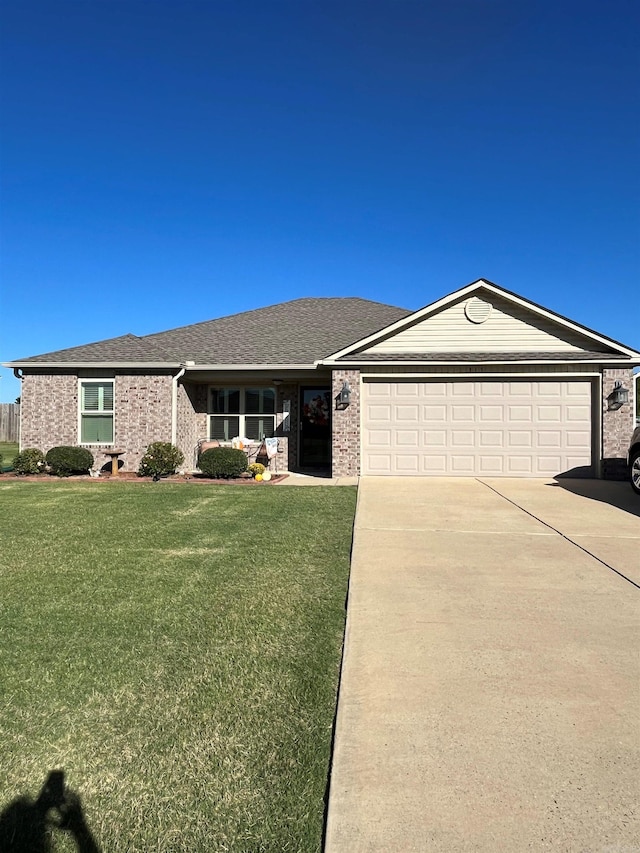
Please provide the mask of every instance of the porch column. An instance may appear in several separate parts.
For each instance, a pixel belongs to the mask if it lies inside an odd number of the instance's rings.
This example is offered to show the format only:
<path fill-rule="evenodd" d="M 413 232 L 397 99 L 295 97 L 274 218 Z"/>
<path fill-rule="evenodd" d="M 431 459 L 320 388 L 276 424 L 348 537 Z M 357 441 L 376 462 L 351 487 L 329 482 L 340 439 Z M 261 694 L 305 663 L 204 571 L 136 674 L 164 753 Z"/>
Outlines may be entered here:
<path fill-rule="evenodd" d="M 360 472 L 360 371 L 337 369 L 332 371 L 332 477 L 357 476 Z M 349 383 L 351 394 L 350 404 L 344 409 L 336 408 L 335 401 L 341 390 L 345 381 Z"/>
<path fill-rule="evenodd" d="M 631 368 L 622 368 L 614 369 L 604 368 L 602 376 L 603 397 L 602 402 L 602 475 L 604 479 L 611 479 L 618 480 L 626 478 L 626 456 L 634 426 L 635 418 L 633 408 L 634 399 L 633 390 L 633 372 Z M 620 381 L 629 392 L 629 401 L 617 410 L 609 410 L 608 396 L 612 393 L 616 381 Z"/>

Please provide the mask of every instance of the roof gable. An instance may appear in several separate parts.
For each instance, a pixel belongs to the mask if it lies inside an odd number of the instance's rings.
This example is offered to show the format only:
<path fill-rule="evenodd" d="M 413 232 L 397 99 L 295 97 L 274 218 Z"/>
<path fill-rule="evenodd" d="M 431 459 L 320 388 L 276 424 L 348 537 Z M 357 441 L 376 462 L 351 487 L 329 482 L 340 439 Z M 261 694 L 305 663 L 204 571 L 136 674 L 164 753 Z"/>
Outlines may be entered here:
<path fill-rule="evenodd" d="M 602 353 L 604 357 L 618 356 L 637 357 L 637 353 L 618 343 L 485 280 L 481 279 L 416 312 L 373 335 L 333 354 L 331 360 L 362 358 L 381 361 L 385 356 L 394 360 L 414 360 L 419 353 L 429 359 L 440 353 L 444 357 L 465 354 L 517 354 L 524 359 L 529 354 L 544 358 L 555 357 L 580 358 L 581 353 L 593 359 L 594 353 Z"/>

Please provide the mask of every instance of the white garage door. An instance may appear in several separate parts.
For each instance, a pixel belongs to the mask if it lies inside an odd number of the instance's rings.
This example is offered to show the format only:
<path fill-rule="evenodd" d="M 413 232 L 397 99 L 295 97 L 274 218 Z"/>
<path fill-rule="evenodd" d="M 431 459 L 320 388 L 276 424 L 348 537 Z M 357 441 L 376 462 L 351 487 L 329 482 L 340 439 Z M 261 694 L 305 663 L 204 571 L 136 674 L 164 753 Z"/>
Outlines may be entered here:
<path fill-rule="evenodd" d="M 578 476 L 592 476 L 591 384 L 588 380 L 562 381 L 547 380 L 390 382 L 367 380 L 363 383 L 362 474 L 369 475 L 551 476 L 572 471 Z"/>

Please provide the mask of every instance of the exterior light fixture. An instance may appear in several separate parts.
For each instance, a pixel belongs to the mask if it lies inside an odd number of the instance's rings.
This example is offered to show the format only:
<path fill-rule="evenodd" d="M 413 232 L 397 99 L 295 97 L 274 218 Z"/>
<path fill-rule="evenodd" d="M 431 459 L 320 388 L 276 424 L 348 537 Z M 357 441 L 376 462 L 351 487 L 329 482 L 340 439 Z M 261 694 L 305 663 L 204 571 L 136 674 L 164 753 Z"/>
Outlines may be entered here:
<path fill-rule="evenodd" d="M 341 390 L 335 399 L 336 409 L 340 410 L 344 410 L 350 405 L 351 399 L 351 390 L 348 382 L 345 379 Z"/>
<path fill-rule="evenodd" d="M 629 391 L 623 387 L 621 381 L 616 381 L 613 390 L 608 397 L 608 410 L 616 410 L 621 408 L 629 399 Z"/>

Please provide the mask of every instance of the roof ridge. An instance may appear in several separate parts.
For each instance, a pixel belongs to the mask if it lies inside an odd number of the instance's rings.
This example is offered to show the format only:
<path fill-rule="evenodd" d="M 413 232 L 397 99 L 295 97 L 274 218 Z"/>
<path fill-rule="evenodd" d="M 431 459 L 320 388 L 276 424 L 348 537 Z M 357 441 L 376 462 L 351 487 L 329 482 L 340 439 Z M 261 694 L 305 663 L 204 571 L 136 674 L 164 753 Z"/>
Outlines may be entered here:
<path fill-rule="evenodd" d="M 350 301 L 356 301 L 387 308 L 406 311 L 411 314 L 411 309 L 404 308 L 356 296 L 349 297 L 343 296 L 324 296 L 320 297 L 302 297 L 247 310 L 224 315 L 176 327 L 172 327 L 161 331 L 150 333 L 139 338 L 143 340 L 198 327 L 234 318 L 249 317 L 261 312 L 294 304 L 294 303 L 339 301 L 343 302 Z"/>

